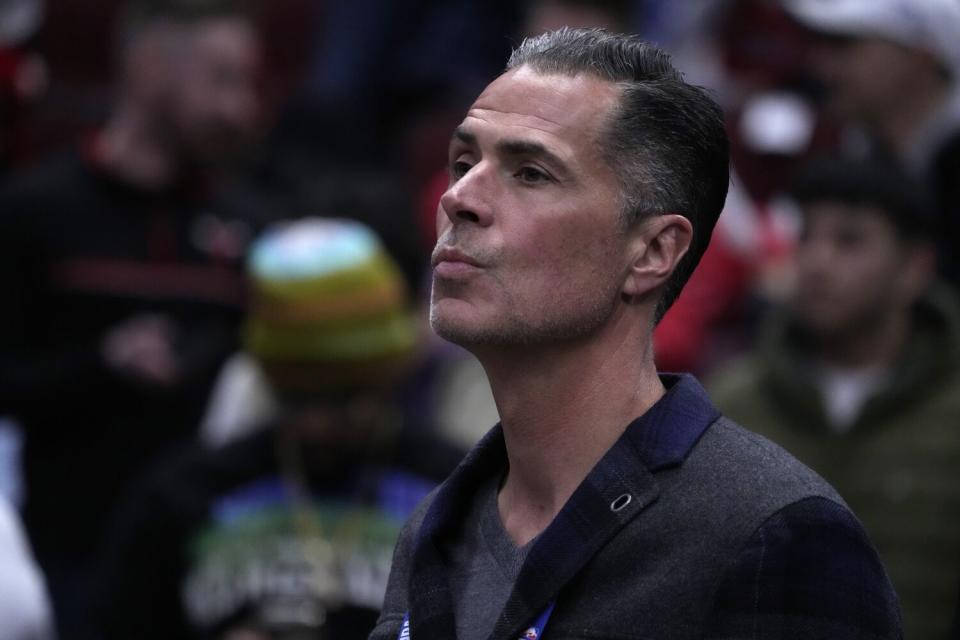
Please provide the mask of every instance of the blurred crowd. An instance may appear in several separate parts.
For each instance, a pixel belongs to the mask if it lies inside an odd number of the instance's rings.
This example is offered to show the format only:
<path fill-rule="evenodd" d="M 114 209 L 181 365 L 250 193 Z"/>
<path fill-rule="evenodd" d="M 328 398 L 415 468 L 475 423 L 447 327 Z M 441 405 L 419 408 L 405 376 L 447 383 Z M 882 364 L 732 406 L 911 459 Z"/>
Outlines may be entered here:
<path fill-rule="evenodd" d="M 437 203 L 447 184 L 446 147 L 454 125 L 524 36 L 568 25 L 638 33 L 669 50 L 688 78 L 709 87 L 726 109 L 734 178 L 727 204 L 700 267 L 654 334 L 659 369 L 697 373 L 723 412 L 788 449 L 833 484 L 866 526 L 900 595 L 907 638 L 943 638 L 956 627 L 960 593 L 960 251 L 960 0 L 352 0 L 0 0 L 0 357 L 0 636 L 13 639 L 178 638 L 364 638 L 376 619 L 397 534 L 411 509 L 498 418 L 482 369 L 470 355 L 430 334 L 425 315 Z"/>

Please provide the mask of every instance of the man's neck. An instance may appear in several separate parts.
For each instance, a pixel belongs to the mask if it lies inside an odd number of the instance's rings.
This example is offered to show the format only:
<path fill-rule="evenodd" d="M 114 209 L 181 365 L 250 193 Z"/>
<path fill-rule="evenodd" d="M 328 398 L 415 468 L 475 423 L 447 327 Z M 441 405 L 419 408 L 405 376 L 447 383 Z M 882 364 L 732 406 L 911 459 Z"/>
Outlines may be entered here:
<path fill-rule="evenodd" d="M 174 153 L 155 134 L 140 111 L 135 107 L 121 105 L 102 130 L 97 143 L 97 156 L 100 163 L 109 173 L 132 185 L 150 190 L 160 190 L 172 186 L 178 178 L 178 168 Z"/>
<path fill-rule="evenodd" d="M 515 543 L 521 546 L 537 535 L 550 523 L 585 477 L 617 439 L 632 420 L 646 412 L 665 392 L 654 367 L 650 342 L 632 333 L 625 339 L 591 341 L 572 348 L 568 346 L 524 350 L 523 354 L 512 348 L 509 354 L 480 356 L 488 374 L 503 426 L 509 465 L 508 475 L 497 499 L 504 526 Z"/>

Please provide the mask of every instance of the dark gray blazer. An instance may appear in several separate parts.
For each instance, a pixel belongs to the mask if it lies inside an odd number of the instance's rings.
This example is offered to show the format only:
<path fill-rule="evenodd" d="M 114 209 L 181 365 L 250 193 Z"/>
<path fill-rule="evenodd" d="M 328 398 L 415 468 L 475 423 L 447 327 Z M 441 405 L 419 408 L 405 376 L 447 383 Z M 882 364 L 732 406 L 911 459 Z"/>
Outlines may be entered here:
<path fill-rule="evenodd" d="M 516 639 L 550 600 L 557 606 L 543 633 L 547 640 L 572 638 L 638 639 L 735 638 L 901 638 L 898 599 L 863 528 L 829 485 L 779 447 L 720 416 L 701 387 L 691 376 L 662 376 L 668 392 L 653 408 L 632 423 L 597 465 L 531 549 L 491 638 Z M 502 431 L 497 427 L 486 436 L 441 487 L 429 497 L 406 526 L 397 547 L 384 608 L 371 640 L 395 640 L 407 611 L 413 640 L 455 638 L 453 608 L 447 583 L 444 547 L 452 538 L 482 480 L 504 472 L 506 461 Z"/>

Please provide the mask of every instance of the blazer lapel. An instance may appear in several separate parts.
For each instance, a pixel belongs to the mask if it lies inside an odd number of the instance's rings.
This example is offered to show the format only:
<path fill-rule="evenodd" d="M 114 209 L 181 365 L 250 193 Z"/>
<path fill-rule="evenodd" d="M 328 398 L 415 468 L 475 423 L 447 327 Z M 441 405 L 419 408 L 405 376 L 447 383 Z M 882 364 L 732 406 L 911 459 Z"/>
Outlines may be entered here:
<path fill-rule="evenodd" d="M 454 610 L 443 552 L 443 542 L 462 525 L 467 509 L 472 505 L 476 489 L 484 479 L 502 469 L 506 455 L 501 427 L 497 424 L 467 456 L 439 489 L 423 520 L 416 542 L 408 587 L 409 607 L 410 637 L 419 640 L 436 638 L 451 639 L 457 638 Z"/>
<path fill-rule="evenodd" d="M 491 639 L 517 638 L 558 595 L 562 589 L 618 531 L 656 500 L 659 492 L 654 476 L 640 465 L 634 452 L 621 441 L 610 450 L 579 487 L 551 524 L 541 535 L 530 550 L 507 604 L 496 624 Z M 623 469 L 630 469 L 629 473 L 619 473 Z"/>
<path fill-rule="evenodd" d="M 662 399 L 628 426 L 624 433 L 589 474 L 557 516 L 533 546 L 491 637 L 496 640 L 517 638 L 551 601 L 556 601 L 563 587 L 574 578 L 602 547 L 625 526 L 657 500 L 659 492 L 654 473 L 681 464 L 703 433 L 720 415 L 710 402 L 704 390 L 691 376 L 663 375 L 661 379 L 668 391 Z"/>

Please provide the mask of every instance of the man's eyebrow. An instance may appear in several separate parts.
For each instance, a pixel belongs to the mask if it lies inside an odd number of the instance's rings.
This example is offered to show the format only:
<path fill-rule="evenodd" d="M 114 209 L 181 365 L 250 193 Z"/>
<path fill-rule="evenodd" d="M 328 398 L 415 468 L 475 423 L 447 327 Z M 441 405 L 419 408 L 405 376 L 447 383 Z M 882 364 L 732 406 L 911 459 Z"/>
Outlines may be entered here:
<path fill-rule="evenodd" d="M 496 145 L 496 151 L 503 156 L 528 156 L 541 158 L 560 171 L 567 171 L 568 167 L 567 163 L 558 155 L 539 142 L 528 140 L 512 139 L 500 140 Z M 461 125 L 454 130 L 452 139 L 474 147 L 478 144 L 476 135 Z"/>
<path fill-rule="evenodd" d="M 477 142 L 476 135 L 466 129 L 462 126 L 459 126 L 454 130 L 452 138 L 460 141 L 468 145 L 476 146 Z"/>
<path fill-rule="evenodd" d="M 541 157 L 553 163 L 562 166 L 566 166 L 560 157 L 548 149 L 541 143 L 527 140 L 512 140 L 508 139 L 497 142 L 496 149 L 500 154 L 510 156 L 517 156 L 521 155 Z"/>

